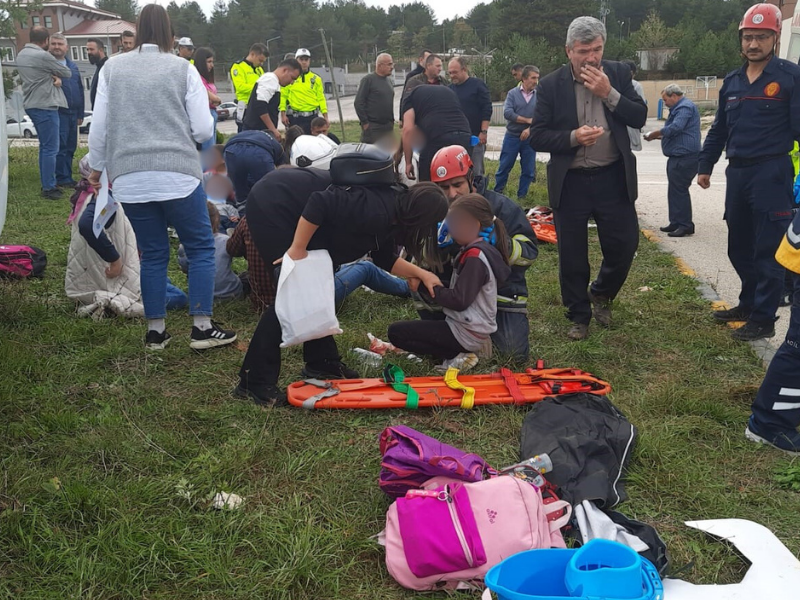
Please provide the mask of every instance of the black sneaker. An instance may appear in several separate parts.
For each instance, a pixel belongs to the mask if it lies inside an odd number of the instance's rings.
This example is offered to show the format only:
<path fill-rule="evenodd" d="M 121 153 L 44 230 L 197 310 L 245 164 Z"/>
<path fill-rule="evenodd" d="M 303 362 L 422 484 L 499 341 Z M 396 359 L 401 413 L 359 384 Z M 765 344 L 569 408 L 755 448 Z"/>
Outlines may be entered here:
<path fill-rule="evenodd" d="M 41 196 L 46 199 L 55 200 L 59 199 L 63 197 L 63 192 L 57 188 L 52 188 L 54 189 L 44 190 L 44 188 L 41 192 Z"/>
<path fill-rule="evenodd" d="M 288 400 L 285 393 L 279 388 L 273 385 L 266 385 L 251 387 L 246 387 L 241 383 L 231 393 L 236 397 L 251 400 L 260 406 L 271 407 L 279 407 L 288 405 Z"/>
<path fill-rule="evenodd" d="M 202 350 L 230 344 L 236 341 L 237 337 L 236 332 L 222 329 L 213 321 L 211 321 L 212 327 L 205 330 L 201 330 L 194 325 L 192 329 L 190 347 L 196 350 Z"/>
<path fill-rule="evenodd" d="M 752 321 L 748 321 L 740 328 L 733 331 L 732 336 L 735 340 L 742 341 L 755 341 L 761 339 L 774 337 L 775 334 L 774 323 L 757 323 Z"/>
<path fill-rule="evenodd" d="M 713 318 L 720 322 L 732 322 L 747 321 L 751 313 L 751 311 L 743 309 L 740 305 L 733 308 L 725 310 L 713 311 Z"/>
<path fill-rule="evenodd" d="M 347 367 L 345 364 L 339 361 L 334 362 L 328 361 L 318 363 L 306 364 L 301 373 L 304 378 L 311 379 L 329 380 L 350 379 L 361 379 L 360 374 L 356 371 Z"/>
<path fill-rule="evenodd" d="M 589 294 L 589 298 L 592 304 L 594 317 L 601 327 L 611 327 L 612 315 L 611 307 L 612 301 L 603 297 L 594 295 L 590 289 Z"/>
<path fill-rule="evenodd" d="M 160 333 L 154 330 L 149 330 L 146 335 L 145 342 L 145 346 L 147 350 L 163 350 L 169 343 L 171 339 L 170 334 L 165 331 Z"/>

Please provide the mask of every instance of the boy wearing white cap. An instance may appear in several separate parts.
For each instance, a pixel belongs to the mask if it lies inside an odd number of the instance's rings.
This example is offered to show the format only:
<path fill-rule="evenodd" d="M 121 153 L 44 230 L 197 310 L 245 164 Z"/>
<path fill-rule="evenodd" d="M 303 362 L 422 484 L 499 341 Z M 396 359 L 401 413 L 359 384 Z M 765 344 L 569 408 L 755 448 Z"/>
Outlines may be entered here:
<path fill-rule="evenodd" d="M 324 92 L 324 83 L 321 77 L 310 71 L 310 51 L 305 48 L 299 48 L 295 54 L 295 59 L 301 64 L 301 76 L 292 84 L 281 89 L 280 112 L 281 119 L 285 127 L 296 125 L 301 127 L 306 134 L 311 134 L 311 121 L 320 115 L 327 120 L 327 104 Z"/>

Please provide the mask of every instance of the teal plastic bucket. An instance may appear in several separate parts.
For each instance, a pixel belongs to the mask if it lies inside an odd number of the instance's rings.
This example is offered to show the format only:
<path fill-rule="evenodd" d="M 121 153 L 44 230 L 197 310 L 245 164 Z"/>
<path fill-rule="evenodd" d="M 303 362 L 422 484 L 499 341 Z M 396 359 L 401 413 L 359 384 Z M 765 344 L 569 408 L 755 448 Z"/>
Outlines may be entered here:
<path fill-rule="evenodd" d="M 497 595 L 499 600 L 561 600 L 571 597 L 565 583 L 564 575 L 568 564 L 575 554 L 575 550 L 559 549 L 535 549 L 513 555 L 490 569 L 485 577 L 485 584 Z"/>
<path fill-rule="evenodd" d="M 568 562 L 564 579 L 568 592 L 574 598 L 592 597 L 612 598 L 616 600 L 631 600 L 643 597 L 642 559 L 633 549 L 619 543 L 600 539 L 594 539 L 578 549 Z"/>

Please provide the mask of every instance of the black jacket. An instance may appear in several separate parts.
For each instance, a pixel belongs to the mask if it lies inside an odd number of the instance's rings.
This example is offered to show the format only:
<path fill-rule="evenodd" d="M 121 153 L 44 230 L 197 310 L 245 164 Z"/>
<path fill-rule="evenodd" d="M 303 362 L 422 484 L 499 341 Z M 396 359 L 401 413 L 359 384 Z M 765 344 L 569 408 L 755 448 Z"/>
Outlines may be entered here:
<path fill-rule="evenodd" d="M 564 180 L 577 151 L 577 147 L 572 147 L 570 141 L 571 132 L 578 128 L 576 100 L 572 73 L 569 63 L 542 79 L 537 89 L 537 103 L 530 138 L 530 145 L 537 151 L 550 153 L 551 157 L 547 168 L 550 205 L 555 209 L 559 206 Z M 602 66 L 610 81 L 612 87 L 620 92 L 621 98 L 614 112 L 604 108 L 613 139 L 617 145 L 625 167 L 628 197 L 631 202 L 636 200 L 638 193 L 636 160 L 631 150 L 627 126 L 639 130 L 645 125 L 647 117 L 647 107 L 632 85 L 630 68 L 622 63 L 602 60 Z"/>
<path fill-rule="evenodd" d="M 108 61 L 109 57 L 107 56 L 100 60 L 97 64 L 95 73 L 92 79 L 90 91 L 90 99 L 93 109 L 97 90 L 99 75 L 101 70 L 106 62 Z"/>

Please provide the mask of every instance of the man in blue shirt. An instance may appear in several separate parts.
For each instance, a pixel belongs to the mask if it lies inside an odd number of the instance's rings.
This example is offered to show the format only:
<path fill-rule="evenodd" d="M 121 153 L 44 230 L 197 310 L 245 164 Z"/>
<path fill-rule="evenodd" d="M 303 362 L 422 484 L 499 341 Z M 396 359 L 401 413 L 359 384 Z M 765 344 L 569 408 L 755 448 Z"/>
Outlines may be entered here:
<path fill-rule="evenodd" d="M 78 133 L 78 127 L 82 124 L 84 117 L 84 90 L 80 73 L 76 64 L 67 57 L 68 44 L 66 39 L 60 32 L 50 35 L 49 51 L 60 63 L 67 66 L 72 72 L 72 77 L 62 80 L 62 89 L 67 101 L 67 108 L 59 108 L 59 149 L 56 159 L 56 181 L 58 187 L 74 188 L 76 184 L 72 174 L 73 157 L 77 147 Z"/>
<path fill-rule="evenodd" d="M 671 111 L 663 129 L 648 133 L 643 139 L 650 141 L 657 139 L 662 139 L 662 151 L 667 158 L 669 225 L 660 229 L 671 237 L 681 237 L 694 234 L 695 228 L 692 219 L 692 207 L 689 189 L 698 169 L 698 156 L 701 147 L 700 116 L 697 107 L 685 97 L 680 87 L 675 84 L 670 84 L 663 90 L 661 95 L 664 103 Z"/>
<path fill-rule="evenodd" d="M 452 82 L 449 87 L 453 90 L 458 98 L 462 109 L 469 122 L 472 136 L 478 138 L 479 143 L 473 147 L 472 158 L 474 175 L 482 177 L 485 172 L 484 158 L 487 141 L 488 131 L 492 113 L 492 104 L 489 90 L 485 82 L 478 78 L 470 76 L 466 60 L 462 56 L 451 59 L 448 65 L 448 73 Z"/>
<path fill-rule="evenodd" d="M 728 256 L 742 283 L 738 306 L 729 310 L 714 312 L 715 319 L 722 322 L 746 321 L 745 326 L 733 332 L 734 338 L 741 341 L 751 341 L 775 336 L 774 324 L 783 289 L 784 269 L 774 260 L 775 253 L 792 219 L 794 171 L 790 155 L 796 139 L 800 139 L 800 66 L 776 57 L 774 51 L 781 32 L 781 12 L 772 4 L 756 4 L 747 11 L 739 27 L 742 52 L 748 60 L 743 66 L 727 75 L 720 91 L 720 105 L 699 157 L 698 184 L 706 190 L 710 185 L 710 174 L 725 147 L 728 160 L 725 217 L 728 227 Z"/>

